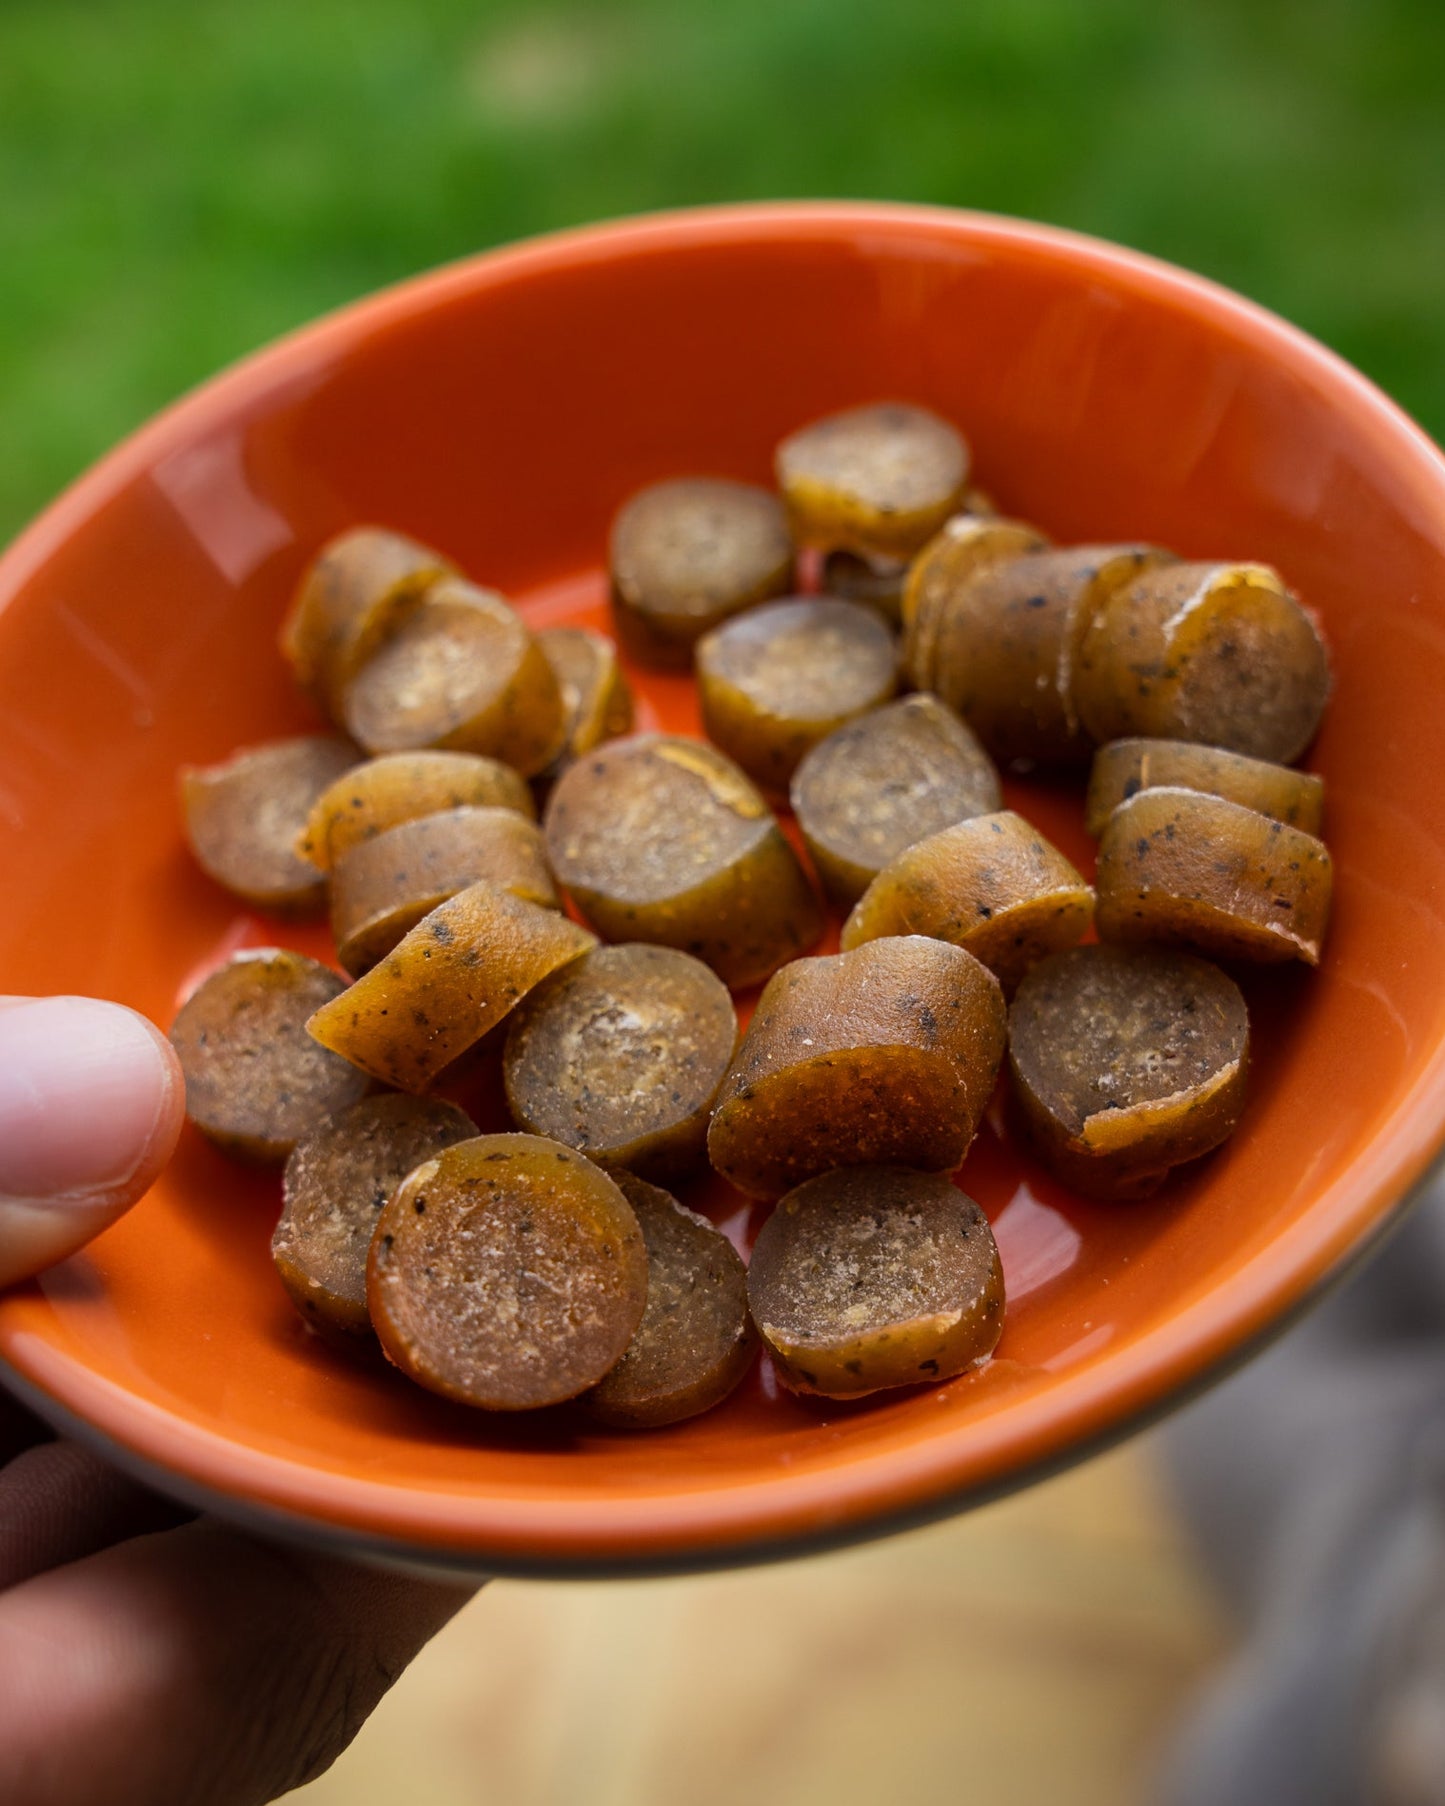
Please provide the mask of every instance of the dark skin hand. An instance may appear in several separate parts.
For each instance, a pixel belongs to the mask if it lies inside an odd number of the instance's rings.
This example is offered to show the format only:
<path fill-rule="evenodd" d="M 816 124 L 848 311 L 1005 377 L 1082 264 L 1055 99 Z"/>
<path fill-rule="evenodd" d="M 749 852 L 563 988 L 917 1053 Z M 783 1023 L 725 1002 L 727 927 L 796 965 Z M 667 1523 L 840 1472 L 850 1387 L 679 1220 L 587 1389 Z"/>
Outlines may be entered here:
<path fill-rule="evenodd" d="M 410 1660 L 470 1596 L 471 1588 L 423 1582 L 252 1538 L 158 1498 L 80 1446 L 54 1437 L 0 1392 L 0 1801 L 18 1806 L 260 1806 L 326 1770 Z M 0 1286 L 63 1257 L 137 1199 L 167 1160 L 180 1127 L 182 1089 L 164 1039 L 128 1012 L 79 1000 L 0 1000 Z"/>

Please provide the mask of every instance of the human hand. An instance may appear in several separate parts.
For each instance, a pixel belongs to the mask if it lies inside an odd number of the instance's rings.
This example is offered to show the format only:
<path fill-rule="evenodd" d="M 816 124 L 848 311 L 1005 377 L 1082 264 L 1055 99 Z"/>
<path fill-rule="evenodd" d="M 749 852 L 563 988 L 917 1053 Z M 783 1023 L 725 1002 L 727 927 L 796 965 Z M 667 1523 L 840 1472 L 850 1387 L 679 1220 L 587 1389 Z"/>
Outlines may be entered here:
<path fill-rule="evenodd" d="M 253 1539 L 161 1500 L 76 1444 L 56 1440 L 0 1392 L 0 1799 L 15 1806 L 257 1806 L 317 1775 L 344 1749 L 391 1682 L 470 1594 L 467 1587 L 434 1585 Z M 174 1148 L 183 1112 L 183 1085 L 173 1054 L 161 1033 L 131 1011 L 85 998 L 0 999 L 0 1287 L 72 1253 L 142 1196 Z"/>

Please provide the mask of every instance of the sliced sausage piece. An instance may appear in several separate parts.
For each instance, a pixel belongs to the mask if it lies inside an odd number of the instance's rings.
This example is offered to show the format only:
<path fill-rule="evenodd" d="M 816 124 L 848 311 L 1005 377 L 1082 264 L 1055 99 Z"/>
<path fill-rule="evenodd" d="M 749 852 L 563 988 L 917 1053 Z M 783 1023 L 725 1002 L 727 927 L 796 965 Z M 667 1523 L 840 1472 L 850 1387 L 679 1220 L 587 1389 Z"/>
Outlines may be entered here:
<path fill-rule="evenodd" d="M 1317 730 L 1330 689 L 1328 657 L 1316 621 L 1286 589 L 1277 571 L 1258 564 L 1177 563 L 1156 566 L 1112 594 L 1093 616 L 1081 640 L 1072 680 L 1074 706 L 1084 728 L 1098 743 L 1128 736 L 1170 738 L 1219 746 L 1257 758 L 1289 764 L 1305 750 Z"/>
<path fill-rule="evenodd" d="M 997 770 L 969 728 L 937 698 L 921 692 L 872 712 L 836 730 L 806 754 L 790 785 L 792 807 L 815 867 L 831 901 L 850 907 L 889 863 L 912 844 L 960 820 L 1000 809 L 1001 789 Z"/>
<path fill-rule="evenodd" d="M 940 634 L 946 617 L 975 575 L 991 566 L 1047 548 L 1049 541 L 1035 526 L 1019 520 L 962 514 L 952 517 L 918 554 L 911 565 L 902 603 L 904 628 L 903 659 L 908 676 L 918 689 L 933 690 L 936 684 L 936 659 Z"/>
<path fill-rule="evenodd" d="M 575 1147 L 606 1168 L 623 1167 L 657 1178 L 683 1172 L 703 1157 L 710 1109 L 737 1045 L 737 1019 L 729 993 L 718 977 L 698 959 L 670 948 L 636 943 L 593 949 L 538 986 L 513 1015 L 503 1058 L 508 1104 L 519 1127 Z"/>
<path fill-rule="evenodd" d="M 1006 1011 L 998 981 L 972 956 L 941 941 L 913 936 L 881 940 L 836 956 L 799 960 L 781 970 L 765 988 L 733 1065 L 724 1080 L 708 1134 L 708 1153 L 714 1167 L 737 1188 L 752 1196 L 775 1199 L 807 1178 L 841 1165 L 895 1164 L 950 1173 L 962 1162 L 991 1093 L 1004 1050 Z"/>
<path fill-rule="evenodd" d="M 565 732 L 562 698 L 551 666 L 519 616 L 501 596 L 453 577 L 435 584 L 358 669 L 345 688 L 344 717 L 352 737 L 374 754 L 429 748 L 466 751 L 500 759 L 527 777 L 541 771 L 560 752 Z"/>
<path fill-rule="evenodd" d="M 390 953 L 342 994 L 316 1010 L 306 1025 L 314 1039 L 395 1088 L 415 1092 L 426 1091 L 447 1067 L 473 1047 L 547 975 L 597 944 L 594 936 L 553 910 L 522 900 L 485 882 L 460 892 L 421 920 Z"/>
<path fill-rule="evenodd" d="M 178 1012 L 169 1034 L 185 1075 L 187 1115 L 199 1130 L 228 1151 L 259 1163 L 279 1163 L 288 1157 L 297 1141 L 328 1117 L 358 1101 L 370 1086 L 366 1074 L 335 1053 L 318 1046 L 305 1031 L 310 1016 L 344 991 L 344 981 L 326 967 L 298 953 L 276 948 L 238 953 L 201 983 Z"/>
<path fill-rule="evenodd" d="M 961 434 L 945 420 L 921 407 L 886 401 L 833 414 L 810 424 L 781 442 L 776 453 L 776 472 L 796 539 L 803 544 L 878 556 L 906 558 L 919 549 L 963 503 L 970 466 L 970 451 Z"/>
<path fill-rule="evenodd" d="M 680 948 L 705 961 L 733 988 L 758 982 L 819 938 L 822 912 L 796 856 L 759 791 L 733 762 L 713 747 L 680 737 L 641 735 L 606 743 L 565 771 L 549 799 L 544 822 L 549 858 L 556 877 L 598 932 L 611 941 L 641 941 Z"/>
<path fill-rule="evenodd" d="M 466 807 L 420 817 L 353 846 L 339 857 L 330 876 L 331 922 L 340 964 L 355 977 L 368 970 L 393 949 L 422 918 L 459 891 L 483 881 L 545 908 L 557 908 L 560 902 L 548 867 L 540 828 L 511 809 Z"/>
<path fill-rule="evenodd" d="M 366 1269 L 369 1246 L 382 1208 L 405 1175 L 444 1148 L 476 1136 L 478 1130 L 464 1112 L 452 1103 L 391 1094 L 366 1098 L 328 1119 L 299 1141 L 288 1159 L 284 1177 L 282 1214 L 272 1238 L 271 1254 L 286 1290 L 307 1322 L 325 1336 L 343 1341 L 369 1338 L 372 1329 L 366 1303 Z"/>
<path fill-rule="evenodd" d="M 1094 614 L 1112 592 L 1170 555 L 1145 546 L 1107 545 L 1047 549 L 983 565 L 951 597 L 938 626 L 932 665 L 932 687 L 965 718 L 999 763 L 1077 764 L 1087 759 L 1093 744 L 1075 717 L 1071 693 L 1072 668 L 1083 633 Z"/>
<path fill-rule="evenodd" d="M 1190 955 L 1164 950 L 1093 945 L 1054 955 L 1026 976 L 1010 1009 L 1009 1060 L 1015 1115 L 1035 1153 L 1062 1182 L 1089 1196 L 1135 1198 L 1153 1192 L 1173 1168 L 1218 1147 L 1233 1131 L 1244 1106 L 1249 1042 L 1247 1010 L 1238 988 L 1219 968 Z"/>
<path fill-rule="evenodd" d="M 610 546 L 611 594 L 619 638 L 629 654 L 641 664 L 662 668 L 688 669 L 696 640 L 731 615 L 787 591 L 793 586 L 794 550 L 782 504 L 768 490 L 724 479 L 693 477 L 656 483 L 634 495 L 620 511 L 612 527 Z"/>
<path fill-rule="evenodd" d="M 1101 835 L 1113 809 L 1140 791 L 1161 786 L 1187 788 L 1219 796 L 1272 817 L 1309 834 L 1319 836 L 1323 816 L 1324 784 L 1319 776 L 1215 747 L 1175 740 L 1134 738 L 1114 741 L 1099 749 L 1094 757 L 1086 801 L 1086 830 L 1096 838 Z"/>
<path fill-rule="evenodd" d="M 642 1319 L 648 1292 L 647 1253 L 635 1213 L 615 1183 L 583 1156 L 540 1137 L 510 1134 L 481 1136 L 448 1149 L 408 1174 L 380 1215 L 369 1256 L 367 1290 L 371 1319 L 387 1357 L 417 1383 L 458 1402 L 490 1410 L 522 1410 L 564 1402 L 596 1384 L 622 1358 Z"/>
<path fill-rule="evenodd" d="M 1333 864 L 1322 840 L 1239 804 L 1194 790 L 1162 786 L 1142 791 L 1112 811 L 1101 838 L 1096 872 L 1098 933 L 1105 941 L 1190 946 L 1213 957 L 1272 963 L 1293 959 L 1317 966 L 1329 917 Z"/>
<path fill-rule="evenodd" d="M 246 748 L 214 767 L 182 767 L 180 787 L 186 834 L 195 857 L 207 874 L 234 894 L 264 909 L 293 916 L 319 912 L 325 906 L 326 888 L 315 867 L 297 855 L 296 844 L 317 798 L 339 777 L 356 766 L 362 756 L 351 742 L 332 736 L 304 736 Z"/>
<path fill-rule="evenodd" d="M 838 600 L 797 598 L 756 607 L 699 641 L 696 662 L 703 723 L 708 736 L 760 784 L 775 792 L 785 790 L 802 757 L 837 728 L 890 700 L 897 687 L 898 659 L 895 638 L 875 609 Z"/>
<path fill-rule="evenodd" d="M 946 1380 L 977 1366 L 991 1354 L 1003 1329 L 1005 1298 L 1003 1272 L 990 1226 L 980 1206 L 943 1176 L 896 1167 L 863 1166 L 821 1174 L 782 1197 L 758 1236 L 747 1277 L 753 1319 L 784 1383 L 794 1391 L 844 1399 L 861 1397 L 880 1389 Z"/>
<path fill-rule="evenodd" d="M 537 812 L 530 788 L 518 772 L 497 760 L 470 753 L 423 751 L 385 755 L 360 763 L 328 786 L 315 801 L 296 847 L 298 853 L 321 871 L 328 872 L 347 849 L 407 821 L 461 807 L 508 808 L 533 821 Z"/>
<path fill-rule="evenodd" d="M 1049 953 L 1078 942 L 1090 927 L 1094 892 L 1073 865 L 1024 818 L 1007 810 L 962 821 L 910 846 L 879 874 L 854 908 L 843 928 L 842 945 L 847 950 L 888 935 L 928 935 L 964 948 L 994 972 L 1009 994 L 1029 967 Z"/>
<path fill-rule="evenodd" d="M 604 635 L 590 629 L 571 627 L 544 629 L 535 636 L 553 671 L 562 697 L 565 728 L 564 744 L 550 772 L 554 777 L 560 768 L 605 741 L 631 732 L 635 710 L 632 694 L 618 661 L 616 646 Z"/>
<path fill-rule="evenodd" d="M 617 1364 L 582 1400 L 589 1413 L 603 1423 L 622 1429 L 648 1429 L 683 1420 L 711 1409 L 733 1391 L 751 1364 L 757 1344 L 748 1309 L 746 1268 L 728 1240 L 707 1219 L 683 1207 L 666 1192 L 624 1171 L 613 1175 L 637 1217 L 647 1247 L 648 1301 L 634 1338 Z"/>
<path fill-rule="evenodd" d="M 343 533 L 328 543 L 304 573 L 281 633 L 280 646 L 299 684 L 311 693 L 332 718 L 340 722 L 343 691 L 355 672 L 393 626 L 438 580 L 456 574 L 456 567 L 441 554 L 398 533 L 366 525 Z"/>

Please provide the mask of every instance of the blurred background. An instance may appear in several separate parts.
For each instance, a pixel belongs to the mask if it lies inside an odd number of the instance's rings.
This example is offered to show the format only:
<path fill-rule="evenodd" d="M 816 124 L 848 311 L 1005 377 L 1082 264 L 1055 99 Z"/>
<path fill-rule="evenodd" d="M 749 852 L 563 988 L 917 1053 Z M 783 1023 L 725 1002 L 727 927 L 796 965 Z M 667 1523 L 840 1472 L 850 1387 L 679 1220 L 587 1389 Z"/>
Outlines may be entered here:
<path fill-rule="evenodd" d="M 564 6 L 456 0 L 0 0 L 0 540 L 155 407 L 268 338 L 380 285 L 508 239 L 606 216 L 711 201 L 802 195 L 903 198 L 1012 212 L 1104 235 L 1202 271 L 1279 310 L 1364 368 L 1439 438 L 1445 430 L 1440 278 L 1445 269 L 1445 7 L 1429 0 L 943 0 L 596 0 Z M 746 1575 L 604 1587 L 496 1585 L 418 1663 L 335 1771 L 303 1794 L 309 1806 L 652 1805 L 848 1806 L 884 1798 L 1123 1806 L 1146 1799 L 1155 1756 L 1189 1690 L 1229 1645 L 1230 1630 L 1160 1492 L 1147 1445 L 1137 1444 L 1015 1500 L 874 1548 Z"/>
<path fill-rule="evenodd" d="M 1178 261 L 1269 304 L 1355 361 L 1438 435 L 1445 431 L 1445 360 L 1439 355 L 1439 273 L 1445 266 L 1444 7 L 1430 0 L 1002 0 L 583 0 L 561 7 L 509 0 L 0 0 L 0 530 L 6 537 L 86 463 L 168 398 L 275 334 L 383 283 L 513 237 L 632 211 L 730 199 L 809 195 L 903 198 L 998 210 L 1078 227 Z"/>

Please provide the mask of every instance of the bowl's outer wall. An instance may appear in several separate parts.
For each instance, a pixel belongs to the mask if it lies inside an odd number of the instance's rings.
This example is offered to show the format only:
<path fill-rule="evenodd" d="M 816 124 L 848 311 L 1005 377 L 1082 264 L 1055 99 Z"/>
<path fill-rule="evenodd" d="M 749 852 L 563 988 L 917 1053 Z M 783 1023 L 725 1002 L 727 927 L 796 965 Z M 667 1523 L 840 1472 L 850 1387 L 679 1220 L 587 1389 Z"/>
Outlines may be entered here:
<path fill-rule="evenodd" d="M 148 1200 L 86 1254 L 0 1302 L 0 1356 L 33 1390 L 185 1486 L 434 1554 L 558 1565 L 708 1558 L 850 1530 L 998 1486 L 1160 1404 L 1298 1304 L 1385 1217 L 1434 1152 L 1445 1112 L 1445 789 L 1437 773 L 1445 662 L 1445 471 L 1435 450 L 1366 383 L 1301 335 L 1205 283 L 1068 235 L 967 216 L 869 206 L 729 209 L 572 235 L 462 265 L 359 306 L 251 360 L 161 418 L 75 488 L 0 563 L 0 992 L 80 991 L 121 998 L 166 1023 L 189 982 L 228 948 L 274 937 L 192 870 L 177 833 L 175 768 L 310 723 L 275 653 L 275 631 L 299 570 L 324 537 L 353 522 L 377 519 L 434 543 L 544 619 L 605 620 L 599 572 L 611 513 L 642 482 L 691 470 L 769 481 L 772 446 L 802 420 L 853 402 L 892 396 L 923 401 L 965 426 L 986 486 L 1061 540 L 1152 540 L 1185 554 L 1272 561 L 1325 623 L 1337 687 L 1311 766 L 1325 774 L 1338 903 L 1324 967 L 1252 981 L 1259 1050 L 1254 1099 L 1236 1141 L 1155 1203 L 1113 1210 L 1078 1204 L 985 1133 L 961 1178 L 998 1225 L 1014 1298 L 1000 1356 L 980 1378 L 848 1410 L 804 1406 L 757 1379 L 718 1413 L 651 1437 L 617 1438 L 562 1424 L 479 1420 L 310 1345 L 268 1268 L 275 1183 L 234 1169 L 192 1136 Z M 1010 797 L 1085 860 L 1077 796 L 1014 785 Z M 643 720 L 696 728 L 685 681 L 646 678 Z M 287 930 L 287 942 L 324 951 L 319 932 Z"/>

